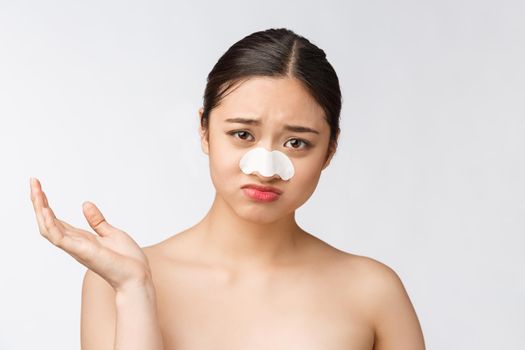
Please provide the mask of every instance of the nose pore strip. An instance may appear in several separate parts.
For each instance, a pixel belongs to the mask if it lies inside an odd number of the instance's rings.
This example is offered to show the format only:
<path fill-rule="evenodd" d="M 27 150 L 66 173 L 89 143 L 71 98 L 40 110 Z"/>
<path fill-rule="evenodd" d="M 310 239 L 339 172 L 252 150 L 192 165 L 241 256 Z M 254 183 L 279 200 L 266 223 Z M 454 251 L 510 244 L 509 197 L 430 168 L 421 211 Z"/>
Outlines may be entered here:
<path fill-rule="evenodd" d="M 269 177 L 277 174 L 284 180 L 289 180 L 294 175 L 295 171 L 292 162 L 284 153 L 277 150 L 269 151 L 262 147 L 257 147 L 247 152 L 240 160 L 239 165 L 244 174 L 250 174 L 256 171 L 263 176 Z"/>

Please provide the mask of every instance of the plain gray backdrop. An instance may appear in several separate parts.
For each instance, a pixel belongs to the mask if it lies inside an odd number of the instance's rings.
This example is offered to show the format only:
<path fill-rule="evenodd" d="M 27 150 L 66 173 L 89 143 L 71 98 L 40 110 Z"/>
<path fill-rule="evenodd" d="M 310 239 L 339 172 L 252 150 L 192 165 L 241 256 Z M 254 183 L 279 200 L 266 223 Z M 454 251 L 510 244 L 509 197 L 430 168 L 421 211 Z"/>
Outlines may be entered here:
<path fill-rule="evenodd" d="M 191 2 L 146 1 L 0 1 L 0 206 L 2 241 L 0 252 L 0 349 L 79 349 L 81 282 L 86 268 L 39 234 L 29 195 L 29 176 L 38 176 L 58 217 L 78 227 L 89 229 L 80 206 L 86 199 L 98 205 L 109 222 L 129 233 L 142 246 L 154 244 L 198 222 L 209 209 L 214 193 L 206 156 L 199 147 L 198 116 L 208 72 L 230 45 L 255 31 L 281 27 L 292 29 L 323 49 L 339 76 L 343 97 L 339 149 L 310 200 L 296 212 L 299 224 L 336 248 L 382 261 L 396 271 L 401 278 L 419 316 L 428 349 L 525 349 L 525 261 L 524 142 L 525 128 L 525 4 L 519 1 L 263 1 L 249 1 Z"/>

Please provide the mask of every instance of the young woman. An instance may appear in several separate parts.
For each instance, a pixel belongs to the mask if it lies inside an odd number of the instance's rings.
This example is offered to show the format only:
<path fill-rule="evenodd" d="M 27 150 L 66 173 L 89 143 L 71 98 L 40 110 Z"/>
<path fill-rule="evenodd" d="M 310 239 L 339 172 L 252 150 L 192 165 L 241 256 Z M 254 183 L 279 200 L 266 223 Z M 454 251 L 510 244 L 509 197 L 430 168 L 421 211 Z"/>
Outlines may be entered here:
<path fill-rule="evenodd" d="M 295 220 L 295 212 L 314 192 L 322 172 L 329 164 L 337 148 L 341 94 L 337 76 L 322 50 L 303 37 L 287 29 L 270 29 L 251 34 L 233 45 L 218 61 L 208 76 L 203 105 L 198 112 L 202 151 L 208 155 L 211 178 L 216 191 L 213 203 L 208 213 L 195 225 L 157 244 L 142 248 L 126 233 L 110 225 L 93 203 L 83 202 L 83 213 L 97 235 L 77 228 L 55 217 L 37 179 L 31 179 L 31 196 L 41 234 L 88 268 L 83 281 L 81 317 L 81 342 L 83 350 L 123 349 L 164 350 L 259 349 L 343 350 L 425 350 L 421 328 L 413 306 L 398 275 L 386 265 L 373 259 L 338 250 L 301 228 Z"/>

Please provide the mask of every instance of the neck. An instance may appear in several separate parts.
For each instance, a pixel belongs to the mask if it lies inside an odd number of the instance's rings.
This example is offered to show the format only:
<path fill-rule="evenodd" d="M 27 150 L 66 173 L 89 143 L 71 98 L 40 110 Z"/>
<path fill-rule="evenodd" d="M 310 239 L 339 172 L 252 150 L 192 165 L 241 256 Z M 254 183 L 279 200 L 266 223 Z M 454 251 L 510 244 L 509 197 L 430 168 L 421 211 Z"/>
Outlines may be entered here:
<path fill-rule="evenodd" d="M 297 251 L 297 245 L 299 237 L 304 232 L 297 224 L 295 220 L 295 211 L 271 223 L 261 223 L 248 220 L 238 215 L 229 204 L 216 194 L 211 208 L 207 214 L 198 224 L 199 228 L 199 248 L 206 257 L 223 266 L 237 270 L 247 268 L 260 268 L 269 267 L 285 260 L 290 260 Z"/>

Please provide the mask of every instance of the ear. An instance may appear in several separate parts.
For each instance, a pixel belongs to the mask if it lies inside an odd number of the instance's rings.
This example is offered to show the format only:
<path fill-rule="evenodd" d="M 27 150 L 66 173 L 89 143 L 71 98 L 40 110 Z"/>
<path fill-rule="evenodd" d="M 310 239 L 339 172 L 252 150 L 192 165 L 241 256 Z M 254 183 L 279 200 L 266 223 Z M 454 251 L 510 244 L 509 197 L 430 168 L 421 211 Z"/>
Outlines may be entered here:
<path fill-rule="evenodd" d="M 204 153 L 208 155 L 209 153 L 209 136 L 208 131 L 203 128 L 202 125 L 202 116 L 204 110 L 202 106 L 198 111 L 199 122 L 198 127 L 199 132 L 201 140 L 201 148 Z"/>
<path fill-rule="evenodd" d="M 336 136 L 336 141 L 330 143 L 330 147 L 327 153 L 327 156 L 324 164 L 322 170 L 324 170 L 330 163 L 336 151 L 338 138 L 339 138 L 340 130 L 338 130 Z"/>
<path fill-rule="evenodd" d="M 335 153 L 335 149 L 331 146 L 330 150 L 329 151 L 328 150 L 329 154 L 327 152 L 327 156 L 324 164 L 321 170 L 323 170 L 328 167 L 328 166 L 330 163 L 332 158 Z"/>

